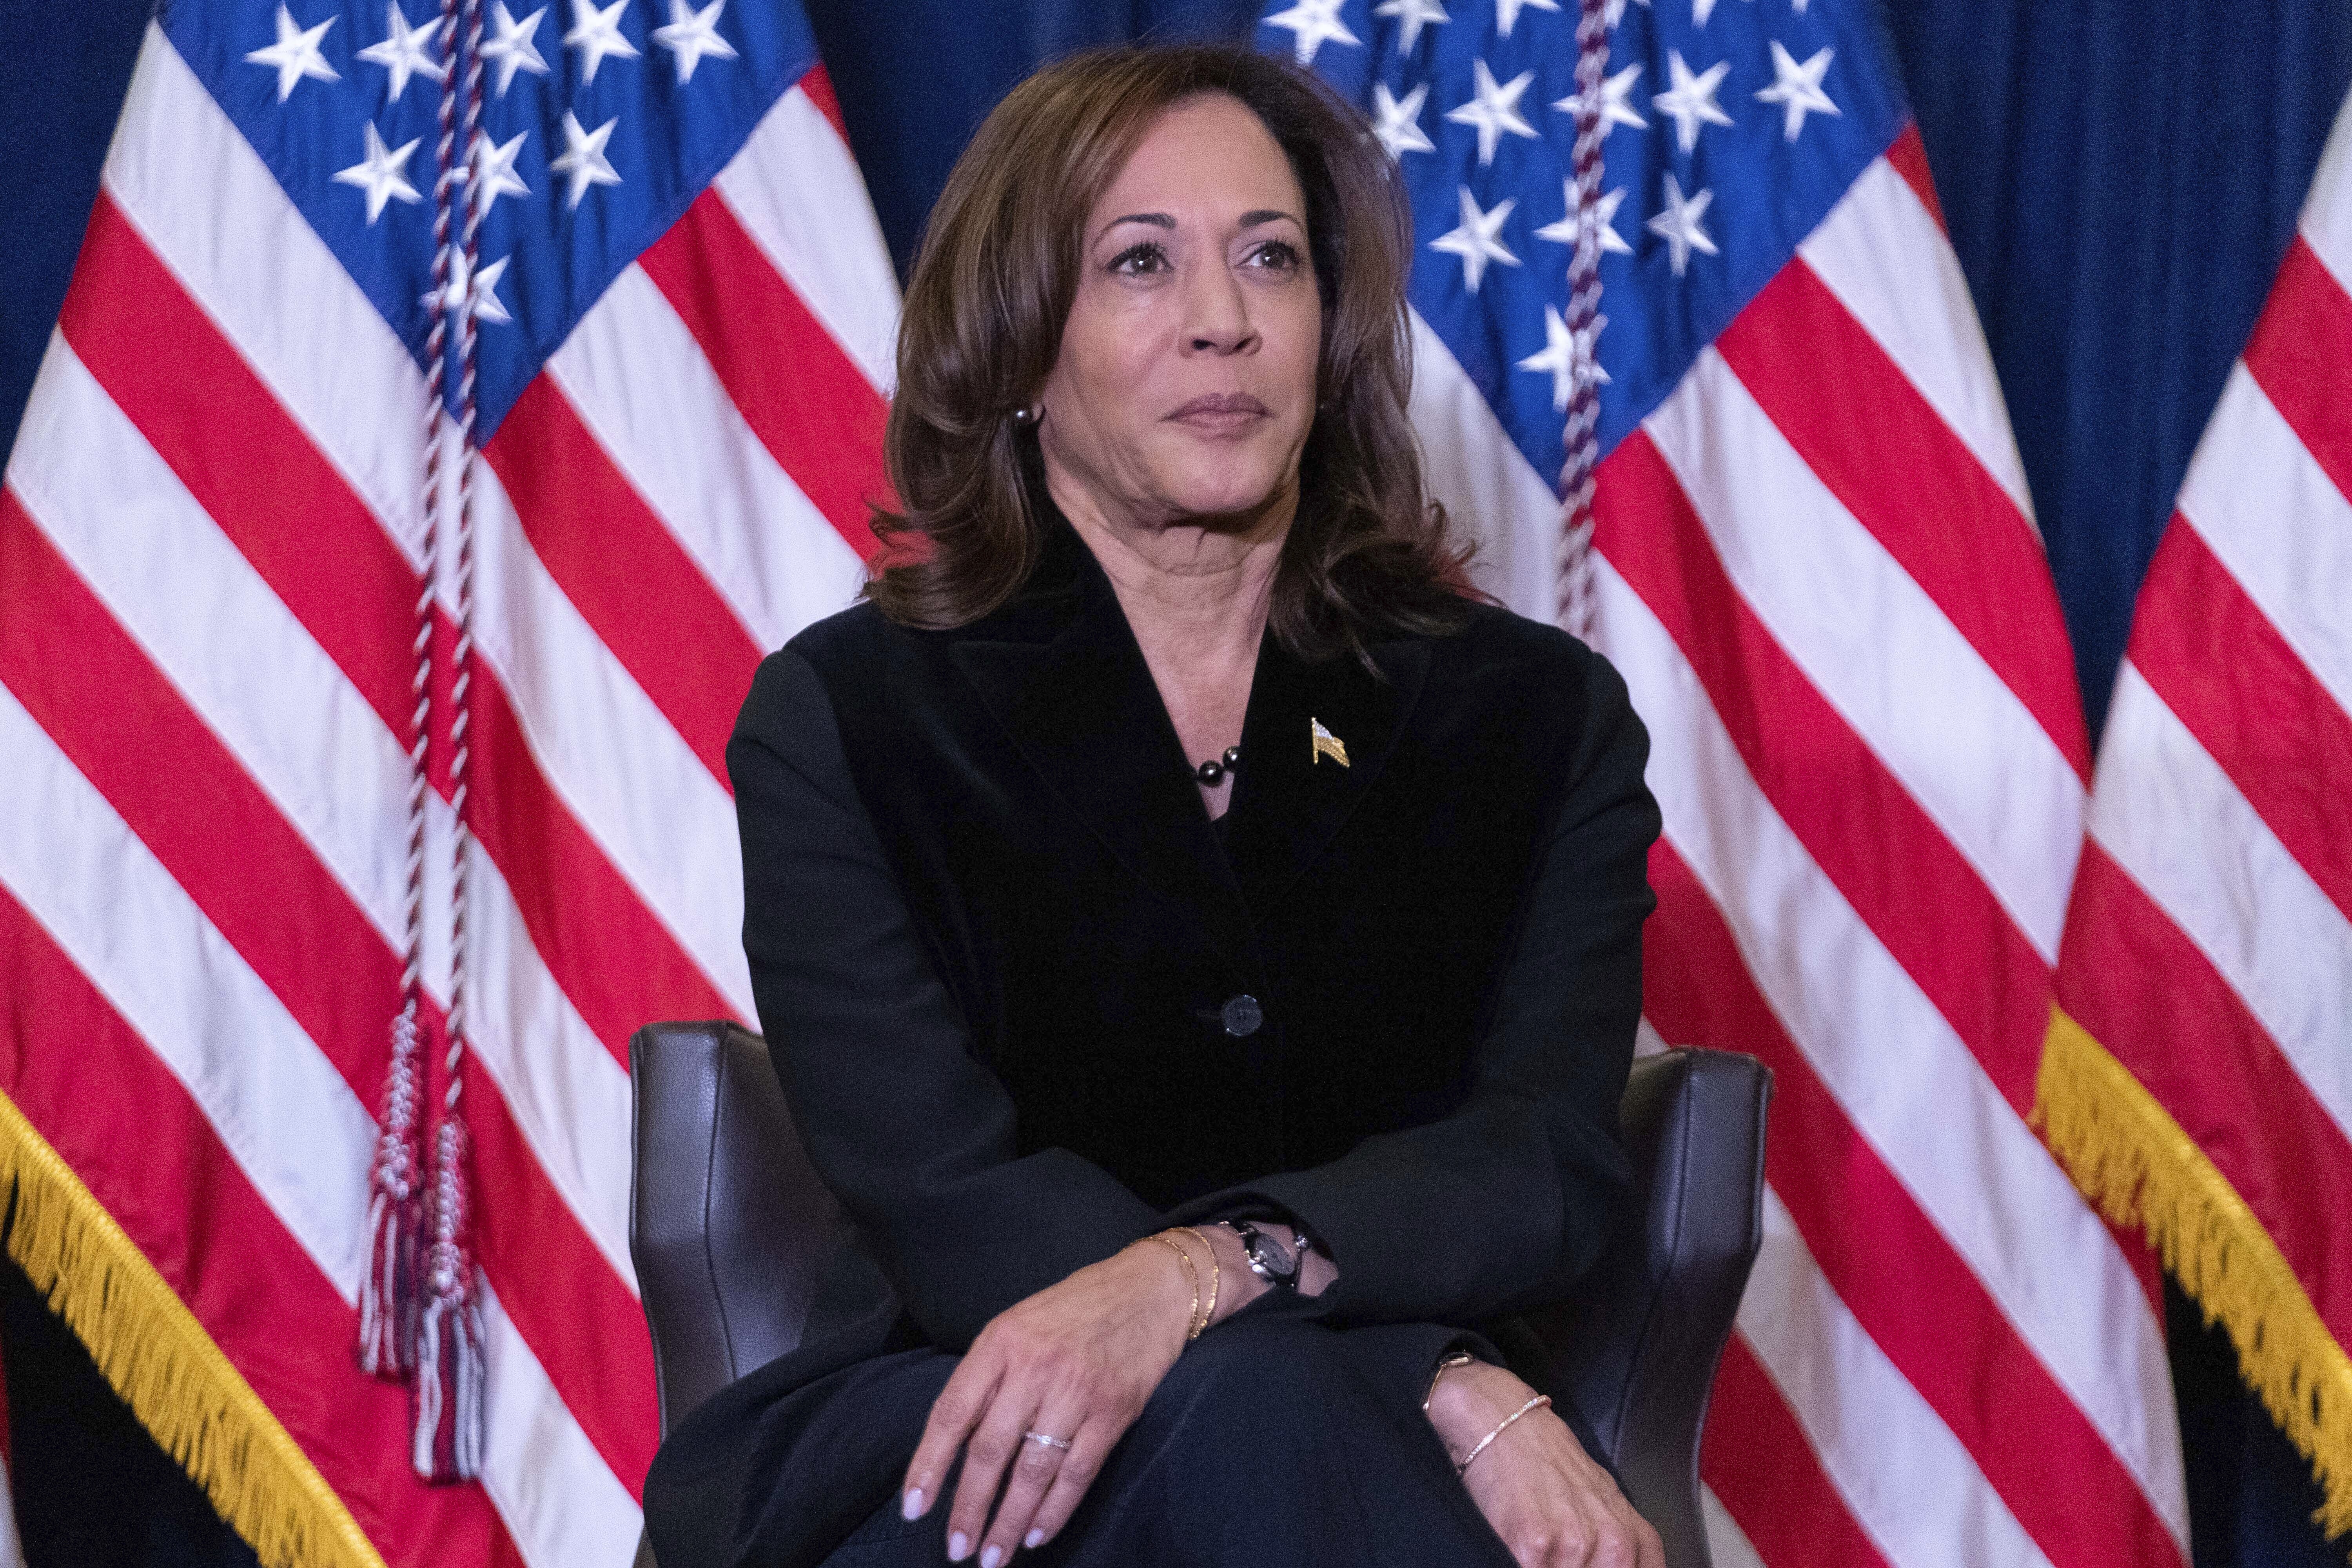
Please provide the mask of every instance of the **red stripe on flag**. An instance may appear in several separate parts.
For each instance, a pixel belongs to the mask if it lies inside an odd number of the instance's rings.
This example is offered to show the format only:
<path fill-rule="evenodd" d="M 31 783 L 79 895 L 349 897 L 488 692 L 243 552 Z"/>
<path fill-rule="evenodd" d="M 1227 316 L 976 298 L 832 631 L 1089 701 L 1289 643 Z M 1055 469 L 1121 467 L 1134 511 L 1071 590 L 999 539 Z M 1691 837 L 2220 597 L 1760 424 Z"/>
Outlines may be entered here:
<path fill-rule="evenodd" d="M 2352 717 L 2341 709 L 2189 522 L 2177 513 L 2158 550 L 2141 593 L 2129 650 L 2133 664 L 2211 756 L 2289 852 L 2348 920 L 2352 920 Z"/>
<path fill-rule="evenodd" d="M 1756 988 L 1729 931 L 1708 895 L 1674 848 L 1662 839 L 1652 849 L 1649 878 L 1660 901 L 1643 933 L 1644 1012 L 1667 1040 L 1698 1041 L 1758 1056 L 1775 1074 L 1767 1173 L 1830 1284 L 1877 1345 L 1958 1438 L 2053 1565 L 2179 1563 L 2178 1549 L 2132 1475 L 2002 1312 L 1998 1302 L 1874 1147 L 1862 1136 Z M 2071 1478 L 2063 1495 L 2047 1485 L 2053 1469 Z"/>
<path fill-rule="evenodd" d="M 336 1068 L 361 1103 L 373 1111 L 382 1089 L 390 1022 L 400 1004 L 400 960 L 332 874 L 44 537 L 11 489 L 0 489 L 0 578 L 15 589 L 16 610 L 0 624 L 0 679 L 115 809 Z M 585 1431 L 625 1485 L 640 1485 L 656 1440 L 653 1363 L 637 1300 L 605 1263 L 530 1152 L 496 1086 L 476 1068 L 465 1102 L 479 1188 L 497 1198 L 476 1205 L 481 1262 L 511 1318 Z M 42 648 L 73 648 L 72 659 L 43 658 Z"/>
<path fill-rule="evenodd" d="M 850 142 L 845 121 L 836 93 L 824 67 L 820 64 L 804 74 L 798 85 L 832 125 L 845 145 Z"/>
<path fill-rule="evenodd" d="M 1744 1340 L 1736 1335 L 1727 1342 L 1717 1375 L 1699 1460 L 1703 1478 L 1765 1563 L 1819 1568 L 1890 1568 L 1884 1557 L 1859 1526 L 1781 1394 Z"/>
<path fill-rule="evenodd" d="M 2090 753 L 2063 620 L 2040 543 L 2014 502 L 1843 304 L 1801 258 L 1784 268 L 1737 317 L 1715 345 L 1776 426 L 1843 506 L 1883 545 L 2031 712 L 2084 780 L 2090 776 Z"/>
<path fill-rule="evenodd" d="M 0 888 L 0 1071 L 10 1095 L 163 1277 L 343 1502 L 394 1568 L 457 1563 L 517 1566 L 522 1559 L 479 1487 L 433 1488 L 417 1479 L 409 1463 L 410 1410 L 404 1389 L 362 1375 L 352 1359 L 358 1316 L 254 1188 L 182 1085 L 4 886 Z"/>
<path fill-rule="evenodd" d="M 2352 1193 L 2352 1143 L 2226 980 L 2143 889 L 2095 840 L 2086 843 L 2074 883 L 2059 974 L 2061 1005 L 2152 1095 L 2225 1177 L 2275 1242 L 2338 1343 L 2352 1344 L 2352 1230 L 2343 1224 L 2342 1194 Z"/>
<path fill-rule="evenodd" d="M 1597 546 L 1659 618 L 1692 668 L 1760 789 L 1872 931 L 1924 991 L 2021 1116 L 2031 1107 L 2049 1003 L 2049 970 L 1969 862 L 1783 650 L 1737 593 L 1680 483 L 1644 431 L 1636 430 L 1606 459 L 1596 498 Z"/>
<path fill-rule="evenodd" d="M 751 429 L 794 482 L 863 559 L 872 560 L 879 547 L 869 527 L 871 503 L 891 503 L 881 456 L 887 406 L 883 399 L 760 249 L 714 188 L 705 189 L 674 226 L 637 259 L 682 319 Z"/>
<path fill-rule="evenodd" d="M 720 784 L 731 794 L 723 751 L 762 652 L 720 594 L 612 460 L 549 375 L 530 382 L 482 453 L 501 480 L 533 549 L 565 595 Z"/>
<path fill-rule="evenodd" d="M 420 581 L 375 519 L 102 192 L 59 324 L 82 363 L 405 746 L 414 666 L 410 647 Z M 477 651 L 470 695 L 474 735 L 469 822 L 508 881 L 535 949 L 597 1037 L 625 1065 L 626 1038 L 649 1017 L 726 1017 L 733 1011 L 546 782 L 499 681 Z M 454 643 L 442 618 L 436 672 L 446 681 Z M 448 799 L 446 771 L 436 770 L 434 786 Z"/>
<path fill-rule="evenodd" d="M 2340 492 L 2352 499 L 2352 399 L 2343 392 L 2347 366 L 2352 365 L 2352 300 L 2300 234 L 2290 244 L 2270 298 L 2242 355 L 2251 374 Z"/>
<path fill-rule="evenodd" d="M 1934 184 L 1922 138 L 1915 122 L 1907 122 L 1884 154 L 1889 163 L 1911 188 L 1940 228 L 1948 229 Z"/>

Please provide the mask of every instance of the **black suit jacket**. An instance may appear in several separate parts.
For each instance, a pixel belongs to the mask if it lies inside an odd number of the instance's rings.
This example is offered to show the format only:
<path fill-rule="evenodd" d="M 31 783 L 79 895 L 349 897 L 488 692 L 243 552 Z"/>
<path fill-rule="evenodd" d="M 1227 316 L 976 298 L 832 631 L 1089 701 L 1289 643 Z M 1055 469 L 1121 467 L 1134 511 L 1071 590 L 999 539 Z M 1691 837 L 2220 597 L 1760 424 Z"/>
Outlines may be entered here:
<path fill-rule="evenodd" d="M 1338 1262 L 1339 1284 L 1304 1310 L 1343 1330 L 1398 1399 L 1417 1403 L 1430 1363 L 1462 1328 L 1563 1292 L 1600 1251 L 1629 1178 L 1614 1129 L 1639 1010 L 1640 924 L 1653 905 L 1644 866 L 1659 817 L 1641 779 L 1647 741 L 1613 669 L 1561 632 L 1481 605 L 1457 635 L 1381 642 L 1370 661 L 1300 662 L 1267 636 L 1256 667 L 1225 831 L 1208 820 L 1165 709 L 1106 576 L 1062 524 L 1030 584 L 998 614 L 950 633 L 905 629 L 864 605 L 810 627 L 761 666 L 728 752 L 743 833 L 747 946 L 761 1023 L 809 1155 L 858 1226 L 817 1295 L 806 1347 L 714 1399 L 666 1444 L 646 1492 L 658 1551 L 666 1523 L 762 1508 L 743 1488 L 885 1496 L 913 1445 L 894 1423 L 824 1416 L 816 1393 L 855 1384 L 857 1363 L 909 1345 L 961 1350 L 995 1313 L 1173 1221 L 1252 1209 L 1303 1224 Z M 733 1545 L 822 1537 L 841 1521 L 747 1524 Z M 1345 744 L 1345 766 L 1312 747 L 1316 722 Z"/>

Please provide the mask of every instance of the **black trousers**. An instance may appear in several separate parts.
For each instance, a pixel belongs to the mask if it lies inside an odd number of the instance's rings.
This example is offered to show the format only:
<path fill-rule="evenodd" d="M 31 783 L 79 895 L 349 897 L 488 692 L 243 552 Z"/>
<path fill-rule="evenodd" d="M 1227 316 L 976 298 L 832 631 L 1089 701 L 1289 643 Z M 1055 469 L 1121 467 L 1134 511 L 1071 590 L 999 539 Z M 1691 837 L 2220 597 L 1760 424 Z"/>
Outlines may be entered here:
<path fill-rule="evenodd" d="M 1118 1447 L 1060 1536 L 1015 1561 L 1049 1568 L 1327 1568 L 1394 1564 L 1511 1568 L 1512 1558 L 1480 1514 L 1421 1411 L 1379 1396 L 1339 1348 L 1338 1331 L 1283 1314 L 1245 1312 L 1189 1346 Z M 951 1482 L 923 1521 L 903 1521 L 894 1496 L 825 1560 L 825 1568 L 928 1568 L 943 1563 Z M 897 1395 L 929 1405 L 957 1363 L 942 1352 L 905 1362 Z"/>

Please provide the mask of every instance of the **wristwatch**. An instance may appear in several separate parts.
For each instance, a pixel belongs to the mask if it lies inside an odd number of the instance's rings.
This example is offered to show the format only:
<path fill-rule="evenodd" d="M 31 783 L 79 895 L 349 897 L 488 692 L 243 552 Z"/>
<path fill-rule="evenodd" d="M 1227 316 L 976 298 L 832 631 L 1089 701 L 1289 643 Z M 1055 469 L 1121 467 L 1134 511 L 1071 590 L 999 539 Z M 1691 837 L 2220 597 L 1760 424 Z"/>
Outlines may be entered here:
<path fill-rule="evenodd" d="M 1247 1221 L 1221 1221 L 1234 1232 L 1242 1241 L 1248 1266 L 1254 1274 L 1276 1289 L 1297 1289 L 1303 1256 L 1308 1245 L 1301 1233 L 1297 1252 Z"/>

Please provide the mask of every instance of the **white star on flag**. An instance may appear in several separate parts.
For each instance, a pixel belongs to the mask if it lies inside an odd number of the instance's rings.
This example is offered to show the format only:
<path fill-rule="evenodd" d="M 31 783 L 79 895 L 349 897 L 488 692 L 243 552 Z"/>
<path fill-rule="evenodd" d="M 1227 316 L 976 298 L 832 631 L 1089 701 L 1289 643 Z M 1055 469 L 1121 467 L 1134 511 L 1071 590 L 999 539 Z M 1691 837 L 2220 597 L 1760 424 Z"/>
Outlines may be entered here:
<path fill-rule="evenodd" d="M 1589 220 L 1598 231 L 1601 253 L 1631 254 L 1631 247 L 1613 229 L 1613 219 L 1627 193 L 1622 186 L 1600 196 Z M 1576 189 L 1573 180 L 1563 180 L 1565 208 L 1563 217 L 1535 231 L 1537 237 L 1571 247 L 1577 242 L 1579 228 Z"/>
<path fill-rule="evenodd" d="M 1706 26 L 1719 0 L 1693 0 L 1694 25 L 1702 28 Z M 1805 0 L 1794 0 L 1795 9 L 1801 13 L 1804 10 Z"/>
<path fill-rule="evenodd" d="M 489 16 L 494 36 L 484 39 L 479 46 L 480 57 L 499 67 L 498 90 L 503 98 L 518 70 L 525 70 L 537 75 L 547 75 L 550 68 L 532 42 L 534 32 L 546 13 L 544 5 L 517 24 L 503 0 L 496 0 Z"/>
<path fill-rule="evenodd" d="M 1842 118 L 1842 111 L 1822 88 L 1822 77 L 1833 57 L 1833 49 L 1825 47 L 1800 65 L 1778 39 L 1769 41 L 1776 82 L 1756 93 L 1758 100 L 1782 104 L 1784 112 L 1784 140 L 1792 142 L 1798 140 L 1807 113 L 1817 111 Z"/>
<path fill-rule="evenodd" d="M 1435 147 L 1417 122 L 1428 91 L 1428 83 L 1419 84 L 1402 100 L 1395 99 L 1385 83 L 1374 84 L 1375 134 L 1392 159 L 1400 162 L 1404 152 L 1433 152 Z"/>
<path fill-rule="evenodd" d="M 640 51 L 619 32 L 619 19 L 629 0 L 618 0 L 600 10 L 592 0 L 572 0 L 573 28 L 563 37 L 563 45 L 582 50 L 582 83 L 592 84 L 603 58 L 612 55 L 625 58 L 636 58 Z"/>
<path fill-rule="evenodd" d="M 670 23 L 652 31 L 653 42 L 673 52 L 680 85 L 688 82 L 699 59 L 705 56 L 723 59 L 737 58 L 737 50 L 717 33 L 717 21 L 726 0 L 715 0 L 698 11 L 692 10 L 687 0 L 670 0 Z"/>
<path fill-rule="evenodd" d="M 1534 140 L 1538 134 L 1520 115 L 1516 104 L 1535 76 L 1532 70 L 1523 72 L 1507 85 L 1498 87 L 1484 58 L 1474 59 L 1474 99 L 1445 113 L 1446 121 L 1474 126 L 1478 135 L 1480 164 L 1491 165 L 1502 132 Z"/>
<path fill-rule="evenodd" d="M 365 154 L 362 162 L 333 174 L 332 180 L 362 189 L 364 193 L 367 222 L 371 226 L 377 221 L 387 201 L 394 199 L 412 204 L 421 201 L 421 194 L 404 178 L 404 166 L 422 139 L 413 139 L 395 150 L 389 150 L 373 121 L 364 123 Z"/>
<path fill-rule="evenodd" d="M 1559 9 L 1557 0 L 1497 0 L 1497 30 L 1501 36 L 1507 38 L 1512 33 L 1522 9 L 1530 7 L 1556 13 Z"/>
<path fill-rule="evenodd" d="M 385 102 L 397 101 L 414 75 L 422 75 L 436 82 L 446 79 L 446 66 L 433 59 L 428 47 L 436 27 L 432 22 L 411 28 L 395 0 L 387 5 L 387 36 L 383 40 L 358 50 L 358 59 L 384 67 L 390 73 Z"/>
<path fill-rule="evenodd" d="M 495 292 L 510 258 L 502 258 L 484 265 L 469 279 L 463 249 L 454 244 L 449 248 L 449 273 L 446 290 L 453 311 L 472 316 L 478 321 L 503 324 L 510 322 L 512 318 Z M 441 291 L 428 291 L 422 300 L 428 308 L 438 309 Z"/>
<path fill-rule="evenodd" d="M 1401 29 L 1397 53 L 1403 55 L 1410 54 L 1416 47 L 1423 26 L 1429 24 L 1446 25 L 1451 19 L 1438 0 L 1385 0 L 1373 10 L 1375 16 L 1398 17 Z"/>
<path fill-rule="evenodd" d="M 1612 379 L 1592 354 L 1593 343 L 1607 322 L 1606 316 L 1597 316 L 1586 332 L 1574 332 L 1568 327 L 1557 308 L 1547 304 L 1545 312 L 1546 349 L 1517 362 L 1517 369 L 1552 374 L 1554 412 L 1565 413 L 1576 385 L 1588 378 L 1597 384 L 1608 384 Z"/>
<path fill-rule="evenodd" d="M 617 117 L 608 120 L 593 132 L 583 130 L 572 111 L 566 110 L 561 125 L 566 142 L 566 152 L 550 162 L 551 172 L 570 178 L 567 209 L 575 209 L 591 185 L 619 184 L 623 180 L 606 158 L 604 150 L 617 122 Z"/>
<path fill-rule="evenodd" d="M 1360 47 L 1361 44 L 1339 16 L 1344 0 L 1297 0 L 1286 10 L 1265 19 L 1265 26 L 1284 27 L 1294 32 L 1296 58 L 1301 66 L 1311 65 L 1319 47 L 1325 41 Z"/>
<path fill-rule="evenodd" d="M 1670 247 L 1672 270 L 1676 279 L 1684 276 L 1692 249 L 1712 256 L 1718 254 L 1717 247 L 1700 224 L 1713 198 L 1711 190 L 1702 188 L 1686 200 L 1672 173 L 1664 174 L 1665 192 L 1663 209 L 1646 222 L 1647 229 L 1667 241 Z"/>
<path fill-rule="evenodd" d="M 1669 50 L 1670 89 L 1654 96 L 1652 101 L 1660 113 L 1675 121 L 1677 143 L 1682 152 L 1688 154 L 1696 145 L 1701 121 L 1728 128 L 1735 122 L 1716 102 L 1716 93 L 1728 68 L 1728 62 L 1719 62 L 1695 77 L 1677 50 Z"/>
<path fill-rule="evenodd" d="M 1506 198 L 1490 211 L 1482 212 L 1467 185 L 1459 187 L 1460 226 L 1429 243 L 1431 248 L 1454 254 L 1462 258 L 1466 286 L 1475 294 L 1479 289 L 1489 260 L 1517 268 L 1519 259 L 1496 237 L 1516 204 L 1514 199 Z"/>
<path fill-rule="evenodd" d="M 282 105 L 303 77 L 328 82 L 340 79 L 339 73 L 326 63 L 320 51 L 320 39 L 338 18 L 335 15 L 306 30 L 297 27 L 287 4 L 280 3 L 276 13 L 277 41 L 272 45 L 248 52 L 244 60 L 275 69 L 278 76 L 278 99 Z"/>
<path fill-rule="evenodd" d="M 500 145 L 486 135 L 478 136 L 475 145 L 474 175 L 478 183 L 480 211 L 486 216 L 500 195 L 529 196 L 530 189 L 515 172 L 515 164 L 529 132 L 523 132 Z"/>
<path fill-rule="evenodd" d="M 1646 129 L 1646 121 L 1630 105 L 1630 92 L 1644 68 L 1641 63 L 1634 63 L 1605 79 L 1601 85 L 1600 116 L 1603 125 L 1620 124 L 1637 129 Z M 1581 111 L 1585 94 L 1574 93 L 1550 105 L 1556 110 L 1574 116 Z"/>

